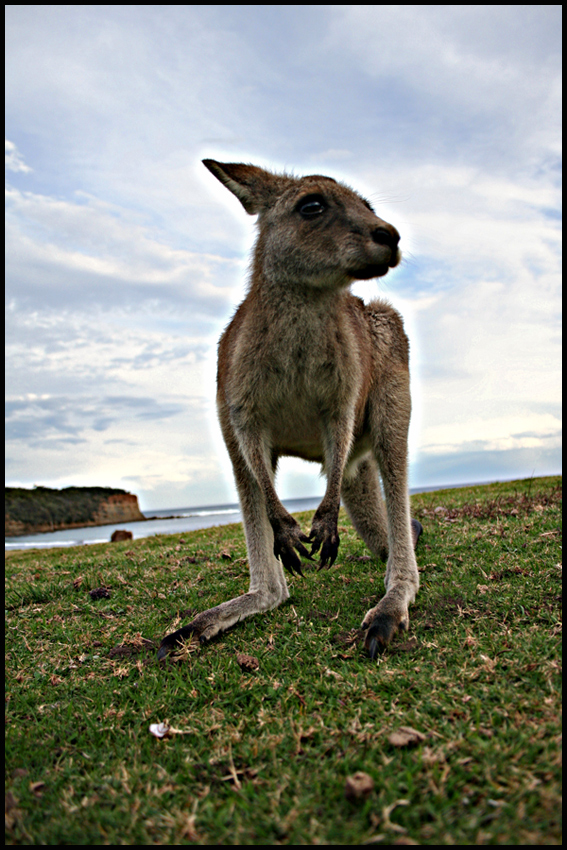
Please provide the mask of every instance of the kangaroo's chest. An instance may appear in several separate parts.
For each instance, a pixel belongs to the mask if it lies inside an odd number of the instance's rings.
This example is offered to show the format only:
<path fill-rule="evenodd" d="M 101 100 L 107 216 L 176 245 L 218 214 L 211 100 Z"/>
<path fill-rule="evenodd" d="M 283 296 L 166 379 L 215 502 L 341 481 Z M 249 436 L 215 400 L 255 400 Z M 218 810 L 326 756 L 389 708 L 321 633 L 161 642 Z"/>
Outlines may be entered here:
<path fill-rule="evenodd" d="M 310 460 L 321 460 L 324 453 L 324 426 L 333 418 L 348 414 L 355 405 L 361 378 L 361 370 L 356 348 L 348 332 L 329 323 L 299 322 L 295 324 L 275 322 L 264 335 L 257 329 L 240 335 L 239 343 L 234 349 L 229 384 L 229 400 L 235 426 L 261 428 L 269 438 L 270 444 L 280 453 L 300 456 Z"/>
<path fill-rule="evenodd" d="M 314 416 L 317 410 L 330 404 L 339 404 L 351 394 L 356 379 L 357 365 L 357 353 L 347 335 L 333 328 L 317 327 L 286 327 L 275 327 L 263 342 L 254 342 L 242 359 L 242 379 L 251 403 L 263 406 L 265 401 L 294 411 L 297 417 Z"/>

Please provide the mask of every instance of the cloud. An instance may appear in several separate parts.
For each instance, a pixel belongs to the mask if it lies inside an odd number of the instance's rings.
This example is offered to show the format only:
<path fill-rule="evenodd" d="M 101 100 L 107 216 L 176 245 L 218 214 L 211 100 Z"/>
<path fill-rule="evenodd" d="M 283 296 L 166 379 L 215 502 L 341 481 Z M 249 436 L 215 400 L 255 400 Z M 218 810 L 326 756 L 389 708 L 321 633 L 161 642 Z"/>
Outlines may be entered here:
<path fill-rule="evenodd" d="M 556 7 L 524 7 L 432 6 L 330 6 L 331 22 L 325 43 L 329 50 L 340 47 L 372 77 L 380 80 L 385 91 L 389 86 L 398 97 L 411 93 L 415 108 L 417 96 L 436 114 L 442 109 L 446 120 L 455 122 L 465 115 L 479 119 L 481 115 L 497 114 L 506 126 L 511 118 L 516 128 L 533 128 L 534 110 L 558 126 L 551 110 L 559 92 L 549 85 L 550 78 L 559 81 L 561 56 L 560 20 Z"/>
<path fill-rule="evenodd" d="M 481 450 L 443 455 L 421 455 L 410 467 L 410 487 L 447 486 L 458 484 L 527 478 L 532 476 L 555 475 L 562 469 L 562 453 L 560 447 L 546 449 L 538 448 L 511 449 L 499 451 Z"/>
<path fill-rule="evenodd" d="M 311 159 L 315 161 L 323 161 L 325 160 L 330 161 L 347 160 L 353 158 L 353 151 L 346 149 L 339 149 L 331 148 L 318 153 L 311 155 Z"/>
<path fill-rule="evenodd" d="M 113 315 L 101 307 L 85 312 L 46 310 L 30 312 L 8 308 L 8 329 L 6 349 L 6 392 L 10 398 L 18 398 L 24 393 L 58 395 L 65 394 L 131 394 L 160 398 L 165 393 L 185 395 L 204 396 L 210 386 L 209 374 L 214 367 L 214 353 L 215 334 L 210 338 L 192 333 L 190 320 L 158 313 L 157 304 L 153 317 L 149 309 Z"/>
<path fill-rule="evenodd" d="M 438 424 L 425 429 L 422 435 L 421 450 L 426 455 L 444 455 L 477 451 L 502 451 L 528 448 L 533 449 L 537 448 L 548 449 L 561 447 L 561 420 L 550 413 L 539 413 L 526 410 L 519 415 L 491 417 L 481 416 L 473 417 L 465 422 Z"/>
<path fill-rule="evenodd" d="M 239 260 L 174 248 L 157 238 L 156 229 L 135 219 L 140 217 L 114 205 L 83 197 L 74 202 L 17 190 L 8 186 L 6 193 L 7 203 L 7 232 L 8 294 L 17 299 L 33 296 L 34 303 L 42 301 L 52 304 L 57 300 L 108 303 L 111 291 L 113 303 L 149 299 L 189 303 L 214 316 L 228 299 L 228 292 L 241 268 Z"/>
<path fill-rule="evenodd" d="M 28 173 L 32 171 L 31 167 L 25 164 L 16 146 L 12 141 L 5 140 L 5 168 L 14 172 L 19 172 Z"/>
<path fill-rule="evenodd" d="M 6 437 L 7 441 L 22 440 L 35 447 L 49 447 L 57 443 L 85 441 L 84 433 L 90 430 L 102 432 L 118 424 L 154 421 L 162 421 L 185 412 L 196 403 L 194 399 L 185 399 L 183 404 L 178 398 L 167 400 L 136 396 L 52 396 L 45 394 L 40 396 L 30 393 L 24 397 L 8 399 L 5 406 L 6 426 Z"/>
<path fill-rule="evenodd" d="M 206 486 L 211 494 L 224 495 L 222 464 L 211 443 L 209 422 L 212 417 L 206 399 L 163 393 L 158 399 L 135 394 L 126 397 L 107 394 L 60 395 L 56 396 L 28 394 L 8 399 L 6 407 L 6 450 L 7 472 L 11 481 L 24 485 L 50 482 L 54 486 L 83 485 L 128 486 L 134 481 L 146 500 L 145 505 L 155 506 L 154 489 L 167 494 L 168 485 L 175 486 L 176 490 Z"/>
<path fill-rule="evenodd" d="M 543 272 L 558 269 L 560 231 L 556 221 L 546 215 L 548 208 L 559 209 L 559 188 L 552 182 L 528 177 L 511 181 L 477 173 L 471 174 L 460 184 L 453 182 L 454 169 L 434 169 L 437 173 L 435 178 L 423 181 L 417 174 L 414 186 L 419 187 L 412 199 L 412 230 L 420 234 L 418 250 L 429 257 L 458 267 L 460 274 L 470 278 L 482 274 L 508 280 L 528 265 Z"/>
<path fill-rule="evenodd" d="M 9 474 L 37 483 L 133 482 L 168 507 L 170 491 L 185 504 L 234 498 L 231 474 L 214 415 L 216 341 L 245 290 L 245 262 L 254 237 L 254 221 L 200 163 L 203 155 L 307 173 L 328 173 L 360 190 L 402 234 L 403 264 L 379 283 L 359 283 L 354 289 L 366 299 L 381 292 L 401 310 L 410 337 L 414 407 L 411 438 L 417 468 L 439 481 L 439 474 L 480 467 L 481 447 L 497 469 L 507 469 L 505 455 L 530 471 L 557 457 L 557 402 L 560 393 L 559 294 L 560 152 L 559 7 L 453 6 L 179 6 L 7 6 L 7 164 L 7 391 L 10 404 Z M 279 482 L 284 489 L 320 487 L 315 466 L 291 466 Z"/>

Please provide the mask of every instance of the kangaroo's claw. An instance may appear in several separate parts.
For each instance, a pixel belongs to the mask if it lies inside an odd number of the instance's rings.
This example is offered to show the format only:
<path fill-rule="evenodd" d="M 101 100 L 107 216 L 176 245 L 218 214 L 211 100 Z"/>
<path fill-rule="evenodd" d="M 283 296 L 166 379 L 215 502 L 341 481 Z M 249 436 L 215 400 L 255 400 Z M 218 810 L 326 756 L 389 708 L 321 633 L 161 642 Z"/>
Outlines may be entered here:
<path fill-rule="evenodd" d="M 293 520 L 293 525 L 282 525 L 274 528 L 274 554 L 276 558 L 280 559 L 285 569 L 292 574 L 296 573 L 303 577 L 303 573 L 301 567 L 301 561 L 299 555 L 309 560 L 313 560 L 312 556 L 302 543 L 310 543 L 310 538 L 301 531 L 297 523 Z"/>
<path fill-rule="evenodd" d="M 298 574 L 303 577 L 304 577 L 301 566 L 301 561 L 296 552 L 292 549 L 280 549 L 274 546 L 274 555 L 280 559 L 285 569 L 292 574 Z"/>
<path fill-rule="evenodd" d="M 321 550 L 319 570 L 326 567 L 331 567 L 335 562 L 338 552 L 340 540 L 338 534 L 324 541 Z"/>

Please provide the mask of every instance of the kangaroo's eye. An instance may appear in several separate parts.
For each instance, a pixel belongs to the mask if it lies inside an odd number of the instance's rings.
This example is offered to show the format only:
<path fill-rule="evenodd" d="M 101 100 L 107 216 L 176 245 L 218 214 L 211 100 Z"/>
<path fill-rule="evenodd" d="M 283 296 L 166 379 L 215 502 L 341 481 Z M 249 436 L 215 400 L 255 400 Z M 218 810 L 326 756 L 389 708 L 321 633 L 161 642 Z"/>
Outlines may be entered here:
<path fill-rule="evenodd" d="M 327 209 L 327 205 L 321 196 L 309 196 L 301 200 L 298 206 L 298 208 L 300 215 L 305 218 L 314 218 L 323 213 Z"/>

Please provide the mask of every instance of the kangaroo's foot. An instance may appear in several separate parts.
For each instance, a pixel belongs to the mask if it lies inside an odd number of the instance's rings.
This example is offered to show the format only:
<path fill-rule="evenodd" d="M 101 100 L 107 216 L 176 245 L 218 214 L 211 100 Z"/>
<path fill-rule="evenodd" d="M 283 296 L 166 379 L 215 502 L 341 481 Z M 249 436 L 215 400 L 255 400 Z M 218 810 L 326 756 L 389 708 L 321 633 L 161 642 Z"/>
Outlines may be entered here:
<path fill-rule="evenodd" d="M 158 652 L 158 660 L 164 659 L 169 652 L 189 639 L 193 637 L 198 639 L 200 643 L 205 643 L 220 632 L 230 627 L 238 618 L 229 619 L 222 616 L 221 605 L 220 605 L 198 614 L 190 623 L 167 635 L 162 639 Z"/>
<path fill-rule="evenodd" d="M 393 638 L 397 631 L 406 631 L 409 627 L 409 616 L 407 612 L 399 611 L 379 611 L 370 619 L 366 618 L 363 622 L 362 627 L 367 629 L 364 645 L 371 659 L 375 659 L 378 654 L 382 654 Z"/>
<path fill-rule="evenodd" d="M 218 634 L 227 630 L 246 617 L 275 608 L 290 596 L 282 572 L 281 582 L 275 581 L 268 587 L 261 590 L 251 591 L 198 614 L 190 623 L 174 632 L 165 636 L 161 642 L 158 651 L 158 660 L 164 659 L 169 652 L 184 641 L 192 637 L 198 638 L 201 643 L 207 642 Z"/>
<path fill-rule="evenodd" d="M 399 600 L 389 598 L 389 594 L 387 594 L 376 607 L 367 612 L 362 624 L 362 628 L 367 630 L 364 643 L 365 648 L 372 659 L 384 651 L 398 631 L 407 631 L 409 627 L 409 619 L 408 606 Z"/>
<path fill-rule="evenodd" d="M 376 606 L 367 612 L 362 623 L 362 628 L 366 630 L 365 647 L 372 659 L 383 652 L 398 631 L 407 631 L 409 627 L 409 605 L 415 598 L 419 585 L 417 569 L 415 567 L 415 575 L 410 574 L 414 571 L 409 571 L 405 578 L 387 581 L 388 590 L 385 595 Z"/>
<path fill-rule="evenodd" d="M 199 636 L 198 630 L 190 623 L 163 638 L 158 649 L 157 657 L 159 662 L 164 660 L 170 651 L 181 645 L 185 641 L 189 639 L 193 636 L 197 636 L 203 643 L 205 639 Z"/>

